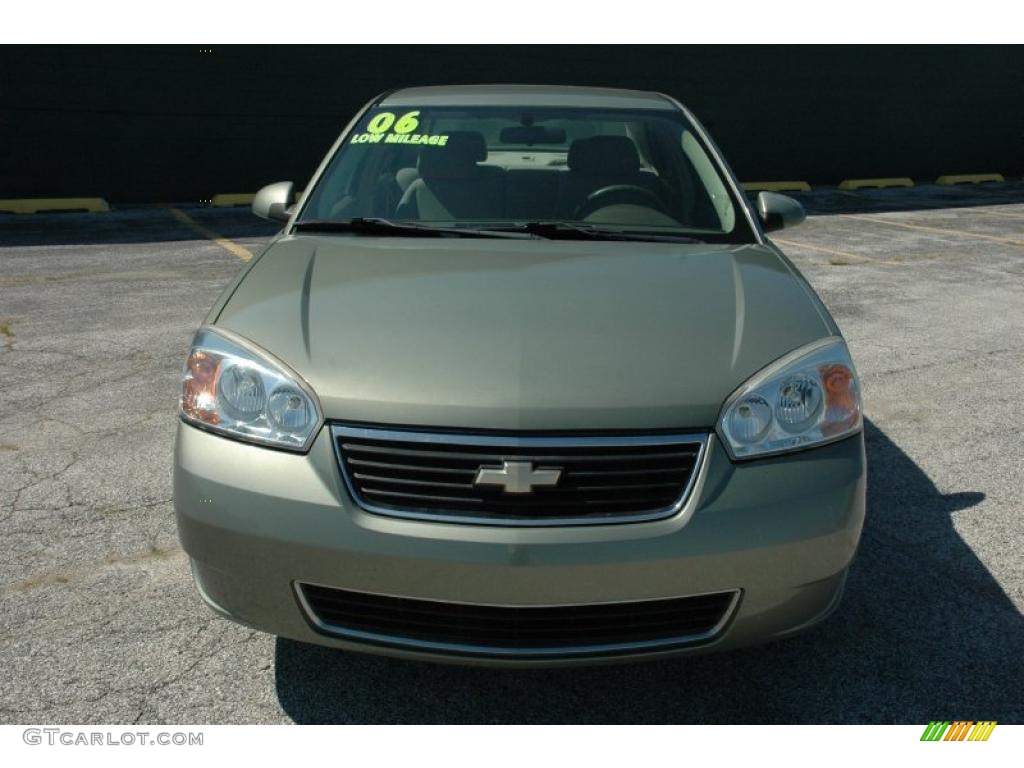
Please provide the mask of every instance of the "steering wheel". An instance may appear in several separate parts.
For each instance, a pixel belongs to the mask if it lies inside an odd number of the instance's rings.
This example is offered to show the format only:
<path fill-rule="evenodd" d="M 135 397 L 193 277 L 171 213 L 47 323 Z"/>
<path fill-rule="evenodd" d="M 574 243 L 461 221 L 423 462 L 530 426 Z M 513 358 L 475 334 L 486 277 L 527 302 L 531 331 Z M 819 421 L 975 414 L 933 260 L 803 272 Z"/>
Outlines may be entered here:
<path fill-rule="evenodd" d="M 630 184 L 618 184 L 603 187 L 591 192 L 576 209 L 573 217 L 578 220 L 584 219 L 595 211 L 608 206 L 619 204 L 632 204 L 655 209 L 664 214 L 668 214 L 664 206 L 655 194 L 649 190 L 639 186 Z"/>

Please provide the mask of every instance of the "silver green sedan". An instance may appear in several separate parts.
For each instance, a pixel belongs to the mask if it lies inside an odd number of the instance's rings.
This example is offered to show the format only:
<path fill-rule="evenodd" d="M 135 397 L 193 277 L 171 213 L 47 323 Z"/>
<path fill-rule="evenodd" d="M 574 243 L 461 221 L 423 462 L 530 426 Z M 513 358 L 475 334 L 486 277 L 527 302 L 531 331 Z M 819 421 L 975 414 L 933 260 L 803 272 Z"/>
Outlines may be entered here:
<path fill-rule="evenodd" d="M 283 229 L 223 293 L 196 334 L 184 369 L 173 477 L 178 528 L 202 599 L 231 620 L 288 638 L 346 649 L 432 660 L 511 665 L 591 663 L 723 650 L 791 635 L 819 623 L 837 606 L 860 536 L 865 508 L 865 461 L 858 377 L 841 333 L 813 289 L 764 233 L 801 222 L 803 207 L 779 194 L 761 193 L 751 205 L 703 128 L 677 100 L 655 93 L 571 87 L 464 86 L 403 89 L 374 98 L 346 127 L 296 205 L 289 182 L 266 186 L 253 203 L 256 214 L 283 222 Z"/>

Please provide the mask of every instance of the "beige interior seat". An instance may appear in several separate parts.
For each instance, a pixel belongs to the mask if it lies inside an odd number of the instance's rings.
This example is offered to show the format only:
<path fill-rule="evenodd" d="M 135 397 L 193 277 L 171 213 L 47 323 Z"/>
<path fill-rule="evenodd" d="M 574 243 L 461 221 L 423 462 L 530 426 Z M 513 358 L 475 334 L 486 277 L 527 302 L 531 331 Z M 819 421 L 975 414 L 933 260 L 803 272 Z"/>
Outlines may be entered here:
<path fill-rule="evenodd" d="M 468 131 L 451 131 L 445 146 L 426 146 L 421 149 L 417 165 L 418 178 L 410 183 L 398 206 L 396 215 L 400 218 L 449 221 L 457 219 L 497 220 L 503 217 L 505 171 L 499 168 L 479 164 L 487 158 L 486 144 L 482 134 Z"/>
<path fill-rule="evenodd" d="M 561 184 L 557 209 L 560 217 L 571 218 L 576 210 L 591 193 L 608 186 L 617 185 L 633 185 L 656 192 L 658 181 L 656 175 L 642 170 L 639 153 L 634 142 L 627 136 L 600 135 L 573 141 L 568 152 L 568 172 L 560 175 Z"/>

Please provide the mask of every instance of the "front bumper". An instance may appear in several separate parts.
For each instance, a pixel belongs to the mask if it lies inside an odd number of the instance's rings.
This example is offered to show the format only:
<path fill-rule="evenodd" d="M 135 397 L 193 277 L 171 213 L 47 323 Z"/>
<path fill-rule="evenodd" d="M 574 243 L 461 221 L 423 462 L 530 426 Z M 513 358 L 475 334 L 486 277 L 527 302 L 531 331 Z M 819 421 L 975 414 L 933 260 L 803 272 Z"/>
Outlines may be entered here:
<path fill-rule="evenodd" d="M 291 639 L 351 649 L 424 659 L 509 664 L 579 663 L 579 659 L 490 658 L 341 640 L 318 631 L 297 600 L 296 583 L 322 584 L 354 591 L 422 599 L 512 606 L 623 602 L 741 590 L 741 599 L 720 632 L 708 641 L 670 650 L 638 651 L 627 658 L 651 658 L 732 648 L 792 634 L 821 621 L 837 604 L 860 537 L 865 508 L 865 461 L 862 435 L 802 453 L 733 464 L 713 435 L 690 501 L 677 516 L 652 522 L 553 528 L 514 528 L 405 520 L 366 513 L 353 502 L 343 483 L 327 426 L 304 456 L 234 442 L 179 423 L 175 456 L 174 493 L 179 535 L 191 559 L 198 589 L 210 607 L 238 622 Z M 623 659 L 623 655 L 587 656 L 587 663 Z"/>

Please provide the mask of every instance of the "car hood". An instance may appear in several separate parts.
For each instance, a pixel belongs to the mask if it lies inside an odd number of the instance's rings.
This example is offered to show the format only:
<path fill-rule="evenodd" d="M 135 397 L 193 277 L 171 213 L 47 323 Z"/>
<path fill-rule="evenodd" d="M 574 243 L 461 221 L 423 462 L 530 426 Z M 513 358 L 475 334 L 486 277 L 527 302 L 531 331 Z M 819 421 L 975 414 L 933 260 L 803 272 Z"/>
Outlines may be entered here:
<path fill-rule="evenodd" d="M 315 389 L 328 419 L 396 425 L 513 430 L 678 429 L 713 427 L 724 399 L 751 375 L 787 352 L 836 331 L 819 300 L 788 263 L 769 247 L 604 241 L 599 242 L 452 238 L 439 239 L 305 235 L 280 238 L 257 260 L 224 304 L 214 323 L 247 338 L 287 363 Z"/>

